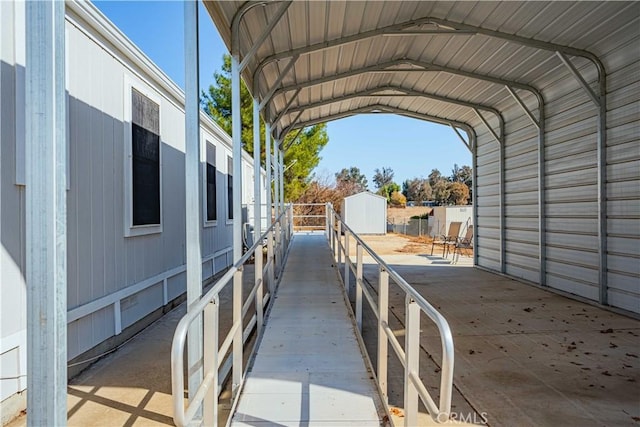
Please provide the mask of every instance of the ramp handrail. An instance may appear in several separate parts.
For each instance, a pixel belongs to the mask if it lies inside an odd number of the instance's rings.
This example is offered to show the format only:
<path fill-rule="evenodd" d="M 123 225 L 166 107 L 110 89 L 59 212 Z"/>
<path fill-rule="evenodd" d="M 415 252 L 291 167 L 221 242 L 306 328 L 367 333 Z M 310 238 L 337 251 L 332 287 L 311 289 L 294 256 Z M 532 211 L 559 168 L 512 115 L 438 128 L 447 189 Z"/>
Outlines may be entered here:
<path fill-rule="evenodd" d="M 264 308 L 275 290 L 276 281 L 281 272 L 285 253 L 291 239 L 291 206 L 289 205 L 255 243 L 212 287 L 201 299 L 191 306 L 179 322 L 174 333 L 171 352 L 172 388 L 175 424 L 180 427 L 191 425 L 195 417 L 201 417 L 204 425 L 217 425 L 218 396 L 221 390 L 220 384 L 232 369 L 234 378 L 233 391 L 235 397 L 244 377 L 242 352 L 243 346 L 254 327 L 259 331 L 262 327 Z M 204 314 L 203 329 L 203 346 L 204 352 L 202 362 L 203 369 L 202 380 L 185 408 L 184 401 L 184 367 L 185 345 L 190 325 Z M 219 294 L 230 283 L 234 283 L 233 308 L 233 323 L 229 332 L 220 345 L 218 336 Z M 242 275 L 244 265 L 253 255 L 255 264 L 255 285 L 242 304 Z M 249 309 L 254 298 L 256 312 L 243 331 L 243 320 Z M 266 239 L 267 245 L 267 262 L 263 268 L 263 243 Z M 225 362 L 221 360 L 230 348 L 234 349 Z M 267 279 L 268 291 L 263 297 L 265 274 Z"/>
<path fill-rule="evenodd" d="M 445 422 L 450 418 L 453 386 L 454 346 L 452 334 L 447 321 L 435 308 L 380 257 L 348 226 L 342 220 L 329 202 L 326 207 L 327 222 L 326 235 L 338 266 L 343 263 L 344 271 L 344 284 L 348 293 L 350 289 L 350 271 L 354 273 L 356 281 L 355 298 L 355 317 L 361 334 L 362 332 L 362 298 L 363 294 L 378 320 L 377 381 L 385 403 L 387 398 L 387 359 L 389 343 L 404 367 L 404 426 L 418 426 L 418 397 L 421 399 L 433 419 L 437 422 Z M 442 353 L 439 405 L 437 405 L 420 379 L 419 374 L 420 332 L 420 315 L 423 311 L 437 326 L 441 339 Z M 405 292 L 405 340 L 404 351 L 388 323 L 388 297 L 389 277 Z M 379 271 L 378 301 L 376 302 L 368 289 L 364 286 L 362 257 L 364 249 L 378 265 Z M 350 235 L 356 240 L 356 258 L 355 267 L 349 254 L 349 245 Z M 344 246 L 341 240 L 344 232 Z"/>

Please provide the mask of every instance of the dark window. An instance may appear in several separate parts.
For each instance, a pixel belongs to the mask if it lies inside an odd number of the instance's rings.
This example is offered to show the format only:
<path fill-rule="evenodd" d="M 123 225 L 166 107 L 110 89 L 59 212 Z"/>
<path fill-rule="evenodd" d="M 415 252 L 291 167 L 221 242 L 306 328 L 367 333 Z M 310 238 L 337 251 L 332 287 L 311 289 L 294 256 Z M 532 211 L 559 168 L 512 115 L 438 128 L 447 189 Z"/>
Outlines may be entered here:
<path fill-rule="evenodd" d="M 159 105 L 132 88 L 132 222 L 134 226 L 156 224 L 160 224 L 160 147 L 159 124 Z"/>
<path fill-rule="evenodd" d="M 227 157 L 228 168 L 227 183 L 228 208 L 228 218 L 233 220 L 233 162 L 231 157 Z"/>
<path fill-rule="evenodd" d="M 217 217 L 216 182 L 216 173 L 217 175 L 215 159 L 215 146 L 207 141 L 206 148 L 206 198 L 207 208 L 206 213 L 207 217 L 207 221 L 215 221 Z"/>

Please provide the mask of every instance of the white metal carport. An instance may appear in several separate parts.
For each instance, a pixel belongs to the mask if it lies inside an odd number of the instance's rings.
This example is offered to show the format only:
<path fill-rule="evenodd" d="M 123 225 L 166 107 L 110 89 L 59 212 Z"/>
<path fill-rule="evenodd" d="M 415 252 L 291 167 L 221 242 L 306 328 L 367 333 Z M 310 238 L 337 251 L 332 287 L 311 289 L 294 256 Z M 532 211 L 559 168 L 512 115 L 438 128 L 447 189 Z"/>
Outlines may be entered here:
<path fill-rule="evenodd" d="M 476 265 L 625 310 L 640 312 L 640 291 L 638 287 L 638 210 L 628 205 L 640 199 L 637 138 L 638 114 L 638 52 L 640 8 L 637 2 L 595 3 L 567 2 L 204 2 L 232 54 L 237 72 L 241 72 L 277 142 L 281 142 L 288 133 L 313 124 L 363 113 L 394 113 L 450 125 L 473 153 L 475 219 Z"/>
<path fill-rule="evenodd" d="M 346 2 L 284 1 L 204 2 L 232 55 L 233 106 L 239 105 L 241 72 L 255 99 L 254 120 L 261 112 L 275 141 L 276 182 L 275 203 L 283 210 L 283 138 L 291 131 L 316 123 L 363 113 L 394 113 L 450 125 L 473 153 L 476 249 L 474 262 L 479 266 L 625 310 L 640 312 L 638 252 L 640 208 L 638 117 L 640 74 L 640 2 Z M 66 360 L 65 199 L 64 3 L 30 2 L 27 11 L 27 182 L 27 263 L 29 348 L 47 348 L 55 353 L 29 351 L 30 424 L 65 424 L 64 400 Z M 196 9 L 187 1 L 185 15 L 187 123 L 197 123 L 197 61 Z M 199 238 L 187 230 L 188 300 L 193 301 L 201 286 L 194 268 Z M 187 171 L 198 161 L 196 127 L 187 126 Z M 240 110 L 233 108 L 234 170 L 240 170 Z M 241 173 L 234 173 L 234 217 L 240 218 Z M 241 229 L 234 226 L 234 261 L 241 252 Z M 193 193 L 187 188 L 187 214 L 198 212 Z M 267 172 L 271 170 L 270 141 L 267 137 Z M 243 352 L 234 345 L 234 358 L 241 358 Z M 187 187 L 192 184 L 195 174 L 187 177 Z"/>

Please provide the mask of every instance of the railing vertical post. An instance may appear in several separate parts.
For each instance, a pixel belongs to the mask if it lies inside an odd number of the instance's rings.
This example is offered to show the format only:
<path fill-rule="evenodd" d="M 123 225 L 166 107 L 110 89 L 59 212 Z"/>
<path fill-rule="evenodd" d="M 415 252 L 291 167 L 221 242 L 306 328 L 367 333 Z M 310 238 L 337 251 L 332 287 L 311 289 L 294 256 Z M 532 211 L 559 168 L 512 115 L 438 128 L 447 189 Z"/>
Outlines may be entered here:
<path fill-rule="evenodd" d="M 350 272 L 349 241 L 349 231 L 345 228 L 345 250 L 344 277 L 344 281 L 345 289 L 348 296 L 350 292 Z"/>
<path fill-rule="evenodd" d="M 337 221 L 337 236 L 336 234 L 337 242 L 337 265 L 338 269 L 341 265 L 342 261 L 342 222 L 339 218 Z"/>
<path fill-rule="evenodd" d="M 275 275 L 277 277 L 279 277 L 280 262 L 280 237 L 281 239 L 280 230 L 280 224 L 279 219 L 276 223 L 275 230 L 275 243 L 274 247 L 275 253 L 274 263 Z"/>
<path fill-rule="evenodd" d="M 255 297 L 256 319 L 257 320 L 256 327 L 256 332 L 257 336 L 261 332 L 263 324 L 263 293 L 264 288 L 263 265 L 263 247 L 260 243 L 256 248 L 254 254 L 254 270 L 255 286 L 257 286 Z"/>
<path fill-rule="evenodd" d="M 204 313 L 204 358 L 203 363 L 205 377 L 213 372 L 213 379 L 210 387 L 204 400 L 203 409 L 203 421 L 205 426 L 217 426 L 218 416 L 218 331 L 219 301 L 218 296 L 206 306 Z"/>
<path fill-rule="evenodd" d="M 405 357 L 404 388 L 404 404 L 405 416 L 404 423 L 405 427 L 412 427 L 418 425 L 417 421 L 418 405 L 418 392 L 410 377 L 412 372 L 417 376 L 419 372 L 420 325 L 420 307 L 411 297 L 406 296 L 406 306 Z"/>
<path fill-rule="evenodd" d="M 289 241 L 291 240 L 294 232 L 294 218 L 293 205 L 294 204 L 290 203 L 289 208 Z"/>
<path fill-rule="evenodd" d="M 330 219 L 330 226 L 331 242 L 332 258 L 334 261 L 336 257 L 335 240 L 335 217 L 333 212 L 331 212 Z"/>
<path fill-rule="evenodd" d="M 378 296 L 378 308 L 379 312 L 377 361 L 378 367 L 377 374 L 379 385 L 382 395 L 383 400 L 387 403 L 388 399 L 387 385 L 388 341 L 383 325 L 388 323 L 388 295 L 389 277 L 388 272 L 380 266 L 379 271 Z"/>
<path fill-rule="evenodd" d="M 359 330 L 362 334 L 362 296 L 363 274 L 363 247 L 358 243 L 356 247 L 356 290 L 355 294 L 356 308 L 356 320 Z"/>
<path fill-rule="evenodd" d="M 325 206 L 325 234 L 328 241 L 330 239 L 329 228 L 329 203 L 326 203 Z"/>
<path fill-rule="evenodd" d="M 273 231 L 269 231 L 267 238 L 267 256 L 268 262 L 271 261 L 268 270 L 269 288 L 272 299 L 274 294 L 275 289 L 274 270 L 274 258 L 273 235 Z"/>
<path fill-rule="evenodd" d="M 233 325 L 239 323 L 240 325 L 236 330 L 233 340 L 233 372 L 232 395 L 235 396 L 238 391 L 242 381 L 243 373 L 243 339 L 242 316 L 242 307 L 243 303 L 242 298 L 242 279 L 243 271 L 241 266 L 240 269 L 234 274 L 233 283 Z"/>

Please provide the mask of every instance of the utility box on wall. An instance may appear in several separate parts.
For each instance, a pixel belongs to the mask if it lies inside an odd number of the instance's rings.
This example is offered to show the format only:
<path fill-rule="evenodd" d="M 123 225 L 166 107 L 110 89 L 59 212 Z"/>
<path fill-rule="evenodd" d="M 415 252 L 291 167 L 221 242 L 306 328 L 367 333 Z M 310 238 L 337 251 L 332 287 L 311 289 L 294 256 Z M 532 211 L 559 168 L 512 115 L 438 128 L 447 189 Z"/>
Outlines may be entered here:
<path fill-rule="evenodd" d="M 345 198 L 342 203 L 342 208 L 341 215 L 346 224 L 357 234 L 386 234 L 387 210 L 387 202 L 386 198 L 366 191 Z"/>

